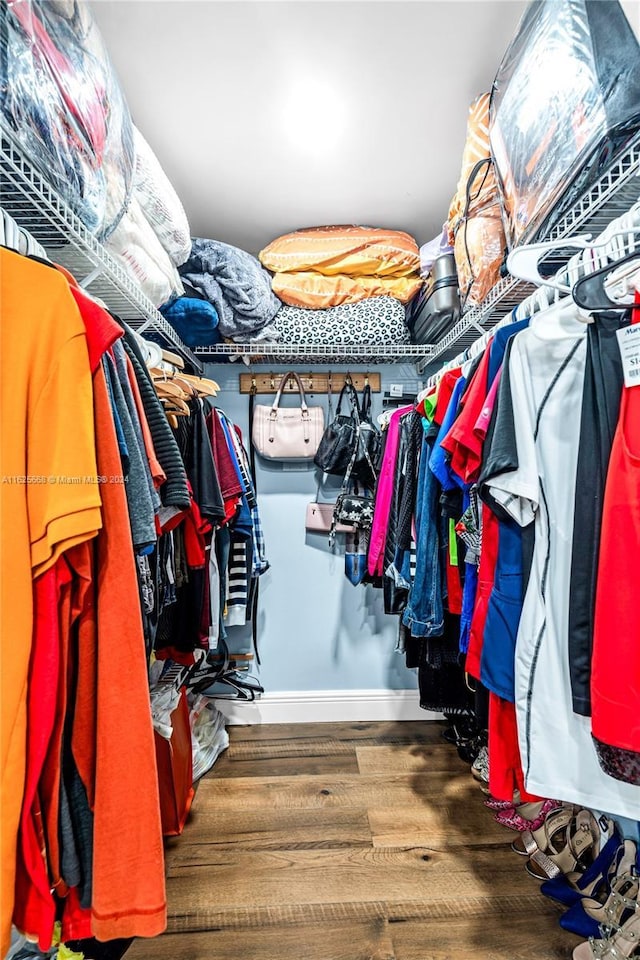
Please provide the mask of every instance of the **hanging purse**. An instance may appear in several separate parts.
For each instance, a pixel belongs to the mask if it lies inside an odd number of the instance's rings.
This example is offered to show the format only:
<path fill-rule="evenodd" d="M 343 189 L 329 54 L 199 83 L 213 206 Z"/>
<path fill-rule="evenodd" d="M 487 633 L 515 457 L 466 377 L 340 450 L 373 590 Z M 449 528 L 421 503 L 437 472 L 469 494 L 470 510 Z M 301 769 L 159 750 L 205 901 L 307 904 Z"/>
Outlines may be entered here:
<path fill-rule="evenodd" d="M 376 425 L 372 422 L 370 413 L 371 405 L 371 389 L 368 382 L 363 389 L 362 400 L 359 411 L 360 420 L 357 432 L 357 444 L 356 455 L 352 470 L 351 476 L 372 490 L 376 482 L 382 442 L 381 434 Z"/>
<path fill-rule="evenodd" d="M 324 432 L 313 463 L 326 474 L 344 476 L 355 449 L 360 418 L 358 399 L 356 391 L 350 382 L 345 382 L 340 394 L 335 417 L 327 426 Z M 351 414 L 342 414 L 342 403 L 346 392 L 351 403 Z"/>
<path fill-rule="evenodd" d="M 331 531 L 333 518 L 336 506 L 336 502 L 327 502 L 315 501 L 308 504 L 306 508 L 305 528 L 307 532 L 316 533 L 323 533 L 327 534 Z M 335 533 L 352 532 L 352 527 L 343 525 L 338 523 L 335 529 Z"/>
<path fill-rule="evenodd" d="M 369 531 L 372 525 L 374 512 L 375 502 L 373 498 L 359 494 L 356 481 L 354 492 L 350 491 L 351 476 L 358 451 L 357 446 L 354 451 L 346 473 L 341 492 L 337 499 L 329 535 L 329 544 L 333 544 L 335 540 L 335 534 L 340 524 L 352 528 Z"/>
<path fill-rule="evenodd" d="M 316 453 L 324 430 L 324 409 L 320 406 L 308 407 L 301 380 L 297 373 L 289 372 L 283 377 L 272 406 L 256 405 L 253 412 L 252 441 L 257 452 L 264 458 L 275 460 L 312 460 Z M 290 378 L 294 378 L 297 383 L 301 401 L 300 407 L 286 408 L 279 406 L 285 384 Z"/>

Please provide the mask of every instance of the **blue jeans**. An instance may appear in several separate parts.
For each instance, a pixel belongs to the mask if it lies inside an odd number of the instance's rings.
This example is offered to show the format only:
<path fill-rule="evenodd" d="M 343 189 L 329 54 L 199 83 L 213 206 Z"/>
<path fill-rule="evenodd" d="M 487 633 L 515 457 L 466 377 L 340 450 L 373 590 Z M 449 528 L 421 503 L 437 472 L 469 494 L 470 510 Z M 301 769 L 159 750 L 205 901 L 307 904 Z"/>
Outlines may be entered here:
<path fill-rule="evenodd" d="M 415 637 L 441 636 L 444 629 L 444 619 L 442 597 L 442 576 L 439 551 L 440 510 L 439 505 L 439 482 L 429 467 L 431 448 L 425 436 L 421 450 L 415 519 L 416 533 L 416 572 L 403 617 L 403 623 Z"/>

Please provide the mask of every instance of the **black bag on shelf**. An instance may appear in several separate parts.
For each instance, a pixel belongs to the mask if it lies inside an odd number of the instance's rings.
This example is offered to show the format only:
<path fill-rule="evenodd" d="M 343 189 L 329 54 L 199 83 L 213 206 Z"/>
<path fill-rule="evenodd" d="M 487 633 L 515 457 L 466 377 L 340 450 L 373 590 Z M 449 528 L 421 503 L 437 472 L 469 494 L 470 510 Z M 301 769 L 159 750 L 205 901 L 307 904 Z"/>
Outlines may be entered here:
<path fill-rule="evenodd" d="M 434 282 L 429 288 L 425 288 L 412 300 L 407 317 L 407 325 L 410 332 L 412 342 L 418 344 L 432 344 L 437 342 L 453 327 L 460 317 L 460 296 L 454 255 L 447 253 L 436 258 L 433 267 Z"/>

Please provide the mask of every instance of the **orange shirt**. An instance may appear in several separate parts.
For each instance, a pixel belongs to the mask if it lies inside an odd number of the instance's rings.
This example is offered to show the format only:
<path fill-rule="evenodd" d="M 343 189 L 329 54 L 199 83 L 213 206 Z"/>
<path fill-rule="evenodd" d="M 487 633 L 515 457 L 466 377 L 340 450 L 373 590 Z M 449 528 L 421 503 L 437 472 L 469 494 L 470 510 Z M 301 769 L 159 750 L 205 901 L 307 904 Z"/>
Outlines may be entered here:
<path fill-rule="evenodd" d="M 64 277 L 52 269 L 0 247 L 0 725 L 0 870 L 1 910 L 0 953 L 4 956 L 9 947 L 16 857 L 16 841 L 25 777 L 27 682 L 33 623 L 32 590 L 34 577 L 50 568 L 67 548 L 95 536 L 101 525 L 100 492 L 97 480 L 92 385 L 84 325 Z"/>

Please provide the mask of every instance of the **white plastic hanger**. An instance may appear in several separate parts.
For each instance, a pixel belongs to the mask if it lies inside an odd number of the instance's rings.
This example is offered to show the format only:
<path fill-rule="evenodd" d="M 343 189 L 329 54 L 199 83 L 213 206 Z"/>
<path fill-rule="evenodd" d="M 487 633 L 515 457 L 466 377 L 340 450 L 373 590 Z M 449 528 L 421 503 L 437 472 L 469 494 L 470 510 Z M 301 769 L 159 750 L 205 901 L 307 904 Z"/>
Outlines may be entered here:
<path fill-rule="evenodd" d="M 551 288 L 568 295 L 572 288 L 552 277 L 541 277 L 539 269 L 539 262 L 543 254 L 559 249 L 572 248 L 582 250 L 588 247 L 591 234 L 559 240 L 528 244 L 515 248 L 507 257 L 507 269 L 511 275 L 518 279 L 532 283 L 539 287 L 543 286 Z"/>

